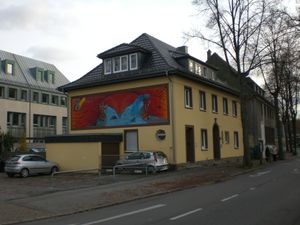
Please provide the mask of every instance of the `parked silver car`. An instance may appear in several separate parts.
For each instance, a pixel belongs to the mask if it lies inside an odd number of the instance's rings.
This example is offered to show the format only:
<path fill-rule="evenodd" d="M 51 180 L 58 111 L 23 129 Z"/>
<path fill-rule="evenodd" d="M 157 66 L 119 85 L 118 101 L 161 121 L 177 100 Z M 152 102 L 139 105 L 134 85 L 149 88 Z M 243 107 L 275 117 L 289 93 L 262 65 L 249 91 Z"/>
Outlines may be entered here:
<path fill-rule="evenodd" d="M 5 171 L 9 177 L 13 177 L 15 174 L 19 174 L 22 177 L 28 177 L 29 175 L 36 174 L 51 174 L 58 171 L 59 169 L 58 165 L 56 163 L 48 161 L 44 158 L 38 155 L 30 154 L 26 154 L 22 155 L 17 155 L 12 157 L 8 160 L 6 161 L 5 166 Z"/>
<path fill-rule="evenodd" d="M 117 169 L 126 169 L 143 168 L 147 168 L 147 172 L 152 172 L 168 170 L 169 165 L 167 159 L 166 155 L 163 152 L 159 151 L 144 151 L 142 152 L 135 152 L 130 154 L 125 157 L 125 159 L 119 160 L 117 161 L 116 165 L 119 166 Z"/>

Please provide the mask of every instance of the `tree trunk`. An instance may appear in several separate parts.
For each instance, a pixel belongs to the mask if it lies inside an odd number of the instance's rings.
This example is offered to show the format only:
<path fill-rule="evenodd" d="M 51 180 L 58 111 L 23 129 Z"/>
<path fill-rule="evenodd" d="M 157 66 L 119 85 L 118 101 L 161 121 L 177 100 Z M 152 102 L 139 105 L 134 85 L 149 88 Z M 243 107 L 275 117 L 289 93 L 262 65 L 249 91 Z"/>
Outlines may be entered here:
<path fill-rule="evenodd" d="M 297 141 L 296 132 L 297 134 L 296 127 L 296 116 L 294 113 L 292 116 L 292 122 L 293 138 L 293 155 L 297 155 Z"/>
<path fill-rule="evenodd" d="M 274 98 L 275 113 L 276 123 L 277 136 L 278 142 L 278 152 L 279 158 L 280 160 L 284 160 L 285 157 L 283 149 L 282 140 L 282 128 L 279 116 L 279 104 L 278 95 L 275 95 Z"/>

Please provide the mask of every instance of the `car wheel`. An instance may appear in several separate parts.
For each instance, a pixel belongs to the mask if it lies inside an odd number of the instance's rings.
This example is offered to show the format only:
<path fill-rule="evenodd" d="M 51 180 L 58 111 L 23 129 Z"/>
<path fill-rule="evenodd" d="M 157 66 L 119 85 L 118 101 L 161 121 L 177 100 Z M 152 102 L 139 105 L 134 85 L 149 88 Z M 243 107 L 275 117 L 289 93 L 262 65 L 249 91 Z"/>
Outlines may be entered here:
<path fill-rule="evenodd" d="M 59 171 L 58 167 L 55 166 L 51 168 L 51 174 L 55 173 Z"/>
<path fill-rule="evenodd" d="M 147 166 L 147 171 L 148 173 L 152 173 L 152 174 L 156 173 L 156 168 L 155 167 L 150 165 L 151 166 Z"/>
<path fill-rule="evenodd" d="M 7 176 L 10 177 L 14 177 L 14 173 L 7 173 Z"/>
<path fill-rule="evenodd" d="M 29 176 L 29 170 L 25 168 L 21 170 L 20 174 L 22 178 L 25 178 Z"/>

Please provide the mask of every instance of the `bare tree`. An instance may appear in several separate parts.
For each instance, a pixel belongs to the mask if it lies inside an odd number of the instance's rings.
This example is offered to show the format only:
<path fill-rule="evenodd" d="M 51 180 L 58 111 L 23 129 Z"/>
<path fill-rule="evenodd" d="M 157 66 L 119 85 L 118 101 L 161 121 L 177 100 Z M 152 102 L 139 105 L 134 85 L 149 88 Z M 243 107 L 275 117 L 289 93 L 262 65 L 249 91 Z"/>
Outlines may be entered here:
<path fill-rule="evenodd" d="M 260 66 L 261 72 L 265 80 L 265 84 L 268 91 L 272 96 L 274 101 L 276 113 L 276 119 L 277 135 L 279 150 L 279 155 L 280 159 L 284 159 L 284 153 L 282 143 L 282 131 L 280 117 L 280 107 L 281 109 L 282 122 L 289 122 L 291 114 L 295 117 L 294 107 L 298 107 L 293 102 L 295 98 L 293 97 L 294 93 L 293 89 L 298 89 L 298 85 L 294 86 L 292 82 L 296 81 L 293 76 L 293 72 L 295 64 L 293 62 L 298 62 L 298 54 L 296 49 L 299 44 L 299 31 L 297 25 L 289 18 L 291 18 L 288 13 L 281 10 L 272 10 L 270 15 L 271 15 L 265 24 L 262 34 L 262 39 L 260 49 L 261 62 Z M 287 126 L 285 130 L 289 131 L 289 124 L 286 124 Z M 287 133 L 288 139 L 291 139 L 290 133 Z M 296 50 L 293 54 L 292 49 Z M 281 101 L 281 107 L 279 106 Z"/>
<path fill-rule="evenodd" d="M 260 44 L 263 25 L 270 15 L 269 10 L 276 7 L 277 0 L 228 0 L 224 1 L 220 0 L 194 0 L 193 3 L 197 8 L 203 19 L 207 17 L 207 27 L 212 31 L 212 35 L 204 35 L 208 31 L 193 30 L 185 35 L 189 38 L 199 38 L 214 44 L 222 49 L 227 63 L 231 70 L 235 70 L 240 76 L 240 82 L 239 80 L 241 91 L 240 95 L 241 109 L 241 114 L 243 129 L 244 157 L 244 166 L 251 166 L 251 161 L 248 134 L 247 119 L 247 110 L 246 103 L 252 95 L 247 91 L 248 87 L 246 83 L 246 78 L 250 72 L 259 66 L 261 62 L 261 51 Z"/>

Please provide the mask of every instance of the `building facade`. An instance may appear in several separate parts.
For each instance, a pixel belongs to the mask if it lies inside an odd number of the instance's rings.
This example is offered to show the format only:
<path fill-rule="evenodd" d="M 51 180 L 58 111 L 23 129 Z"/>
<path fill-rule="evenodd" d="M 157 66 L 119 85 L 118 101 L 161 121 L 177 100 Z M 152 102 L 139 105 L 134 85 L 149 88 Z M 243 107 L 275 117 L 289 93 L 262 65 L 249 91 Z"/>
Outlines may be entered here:
<path fill-rule="evenodd" d="M 215 68 L 189 55 L 186 47 L 175 48 L 147 34 L 143 34 L 129 44 L 121 44 L 98 55 L 104 62 L 79 79 L 69 84 L 62 86 L 61 90 L 68 93 L 68 103 L 70 123 L 70 135 L 66 136 L 49 138 L 47 145 L 47 157 L 59 163 L 63 170 L 72 169 L 84 169 L 104 165 L 104 156 L 111 155 L 121 156 L 135 151 L 158 150 L 165 152 L 171 164 L 178 164 L 208 160 L 217 160 L 222 158 L 239 157 L 243 156 L 243 145 L 239 98 L 237 92 L 217 79 L 215 75 Z M 72 155 L 72 165 L 65 156 L 70 154 L 70 146 L 74 146 L 74 142 L 77 142 L 76 155 Z M 106 140 L 109 135 L 118 136 L 118 141 L 114 144 L 112 139 Z M 87 142 L 98 142 L 98 144 L 84 144 Z M 89 140 L 86 135 L 92 135 Z M 80 144 L 79 138 L 83 138 Z M 78 164 L 74 163 L 78 158 Z"/>
<path fill-rule="evenodd" d="M 54 65 L 1 50 L 0 53 L 1 66 L 0 71 L 0 125 L 2 132 L 8 132 L 17 140 L 24 135 L 31 142 L 43 142 L 43 138 L 48 135 L 62 134 L 67 132 L 67 96 L 63 93 L 57 90 L 57 87 L 69 83 L 67 79 Z"/>
<path fill-rule="evenodd" d="M 247 82 L 249 97 L 247 104 L 247 118 L 246 118 L 248 130 L 248 134 L 249 144 L 253 151 L 259 147 L 260 147 L 264 150 L 268 146 L 276 146 L 276 133 L 275 110 L 273 105 L 265 96 L 265 91 L 250 78 L 246 78 Z M 228 84 L 230 86 L 240 91 L 241 91 L 238 74 L 236 73 L 234 69 L 230 69 L 228 65 L 220 56 L 215 53 L 211 55 L 209 50 L 208 53 L 208 58 L 206 63 L 219 69 L 216 74 L 217 78 Z"/>

